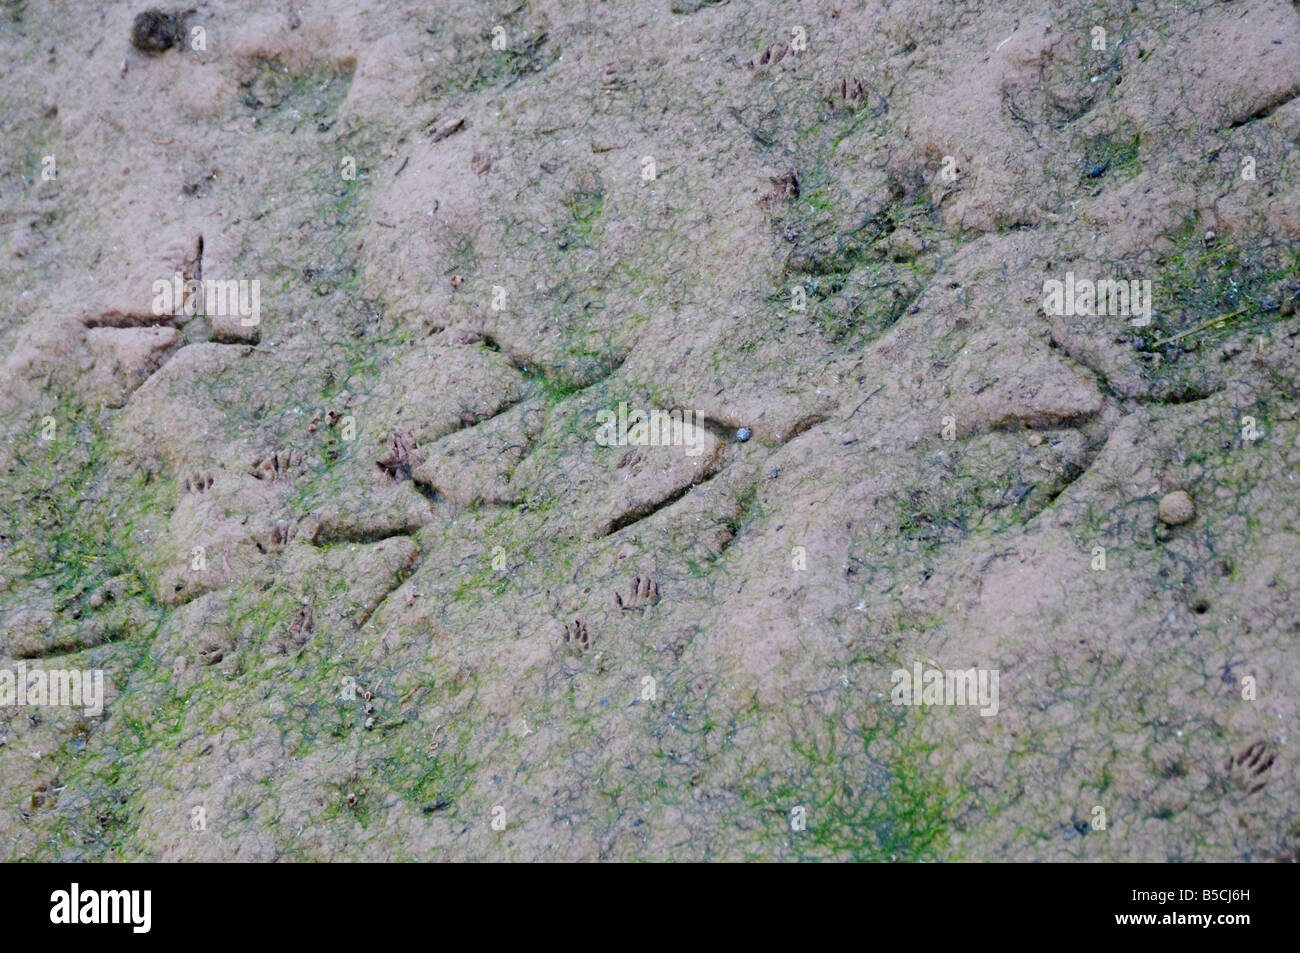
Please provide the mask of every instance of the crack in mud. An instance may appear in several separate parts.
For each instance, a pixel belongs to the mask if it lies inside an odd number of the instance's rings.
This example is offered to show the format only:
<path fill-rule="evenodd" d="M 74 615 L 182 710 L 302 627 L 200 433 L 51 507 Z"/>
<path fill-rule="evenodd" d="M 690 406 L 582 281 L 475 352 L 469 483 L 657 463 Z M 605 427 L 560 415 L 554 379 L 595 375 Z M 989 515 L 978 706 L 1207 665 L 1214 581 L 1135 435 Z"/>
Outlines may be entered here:
<path fill-rule="evenodd" d="M 1250 123 L 1268 118 L 1280 109 L 1300 98 L 1300 88 L 1293 88 L 1271 99 L 1267 103 L 1245 117 L 1232 121 L 1227 128 L 1232 129 L 1240 128 Z"/>

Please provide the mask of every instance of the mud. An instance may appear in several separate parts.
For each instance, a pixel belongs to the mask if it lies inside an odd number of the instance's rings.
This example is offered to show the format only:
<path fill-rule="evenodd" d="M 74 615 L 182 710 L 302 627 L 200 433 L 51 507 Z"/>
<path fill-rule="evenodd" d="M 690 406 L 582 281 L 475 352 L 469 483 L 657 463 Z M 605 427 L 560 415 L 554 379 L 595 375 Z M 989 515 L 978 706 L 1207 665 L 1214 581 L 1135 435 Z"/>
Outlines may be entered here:
<path fill-rule="evenodd" d="M 111 5 L 70 17 L 24 1 L 0 7 L 0 222 L 8 236 L 0 251 L 0 664 L 104 671 L 104 709 L 0 707 L 0 858 L 50 860 L 1280 860 L 1300 851 L 1297 735 L 1300 411 L 1300 6 L 1284 0 L 1185 3 L 694 2 L 211 2 L 180 10 Z M 962 704 L 895 704 L 893 673 L 917 668 L 997 673 L 996 715 Z M 260 282 L 260 312 L 155 307 L 155 282 Z M 665 445 L 596 439 L 619 405 L 699 415 Z M 1056 314 L 1044 285 L 1069 280 L 1151 283 L 1149 316 L 1109 294 Z"/>

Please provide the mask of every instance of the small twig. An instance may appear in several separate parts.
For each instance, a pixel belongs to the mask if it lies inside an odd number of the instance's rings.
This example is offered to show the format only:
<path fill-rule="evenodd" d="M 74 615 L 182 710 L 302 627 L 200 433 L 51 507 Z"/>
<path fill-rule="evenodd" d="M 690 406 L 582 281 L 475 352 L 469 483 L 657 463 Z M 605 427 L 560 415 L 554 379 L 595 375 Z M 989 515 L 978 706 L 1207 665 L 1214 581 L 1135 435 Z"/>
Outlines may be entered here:
<path fill-rule="evenodd" d="M 871 398 L 883 388 L 883 384 L 879 384 L 871 393 L 866 396 L 862 402 L 860 402 L 851 414 L 849 419 L 851 419 Z"/>
<path fill-rule="evenodd" d="M 1019 20 L 1017 20 L 1013 26 L 1013 28 L 1010 34 L 996 46 L 994 52 L 998 52 L 1005 44 L 1011 40 L 1019 25 Z"/>
<path fill-rule="evenodd" d="M 1007 107 L 1013 118 L 1020 122 L 1027 129 L 1032 131 L 1032 124 L 1018 111 L 1013 103 L 1008 100 Z"/>
<path fill-rule="evenodd" d="M 1177 334 L 1153 342 L 1151 347 L 1156 347 L 1170 342 L 1175 341 L 1209 327 L 1216 325 L 1241 315 L 1248 310 L 1246 305 L 1236 311 L 1228 314 L 1218 316 L 1199 323 Z"/>
<path fill-rule="evenodd" d="M 742 111 L 737 107 L 731 107 L 729 111 L 738 124 L 747 131 L 756 142 L 765 147 L 769 147 L 773 144 L 773 140 L 760 134 L 756 128 L 747 123 L 743 117 Z"/>
<path fill-rule="evenodd" d="M 431 142 L 435 143 L 441 141 L 465 128 L 466 121 L 465 117 L 461 117 L 452 120 L 443 125 L 441 128 L 431 133 Z"/>

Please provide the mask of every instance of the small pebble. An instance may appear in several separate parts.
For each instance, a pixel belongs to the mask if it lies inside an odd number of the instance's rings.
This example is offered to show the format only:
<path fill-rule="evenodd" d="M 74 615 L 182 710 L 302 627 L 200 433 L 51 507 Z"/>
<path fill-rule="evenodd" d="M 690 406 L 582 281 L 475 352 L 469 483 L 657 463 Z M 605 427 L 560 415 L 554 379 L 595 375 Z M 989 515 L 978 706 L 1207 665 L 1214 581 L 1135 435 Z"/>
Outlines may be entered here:
<path fill-rule="evenodd" d="M 748 441 L 752 435 L 751 429 L 747 427 L 742 427 L 737 430 L 736 435 L 736 441 L 742 443 Z"/>
<path fill-rule="evenodd" d="M 1032 446 L 1036 447 L 1041 445 L 1043 441 L 1042 435 L 1035 433 L 1031 433 L 1028 438 L 1028 443 Z"/>
<path fill-rule="evenodd" d="M 1168 494 L 1162 498 L 1159 504 L 1159 517 L 1161 521 L 1170 526 L 1183 524 L 1191 521 L 1196 515 L 1195 505 L 1190 495 L 1180 490 Z"/>

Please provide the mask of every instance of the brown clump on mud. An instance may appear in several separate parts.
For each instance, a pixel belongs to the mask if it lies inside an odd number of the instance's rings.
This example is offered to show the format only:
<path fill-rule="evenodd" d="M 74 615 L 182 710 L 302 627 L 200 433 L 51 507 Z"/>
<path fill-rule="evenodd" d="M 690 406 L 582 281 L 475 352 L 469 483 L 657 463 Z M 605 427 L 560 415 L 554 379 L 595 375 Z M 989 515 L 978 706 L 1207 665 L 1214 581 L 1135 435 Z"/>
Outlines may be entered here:
<path fill-rule="evenodd" d="M 150 9 L 137 15 L 131 27 L 131 42 L 134 47 L 148 53 L 159 53 L 183 43 L 185 27 L 183 14 L 167 13 L 157 9 Z"/>
<path fill-rule="evenodd" d="M 1254 860 L 1297 851 L 1300 539 L 1300 258 L 1300 11 L 1280 0 L 1201 5 L 892 2 L 888 5 L 679 2 L 574 5 L 551 0 L 325 0 L 298 8 L 239 0 L 183 13 L 123 8 L 71 19 L 28 3 L 1 24 L 0 169 L 0 663 L 105 671 L 105 714 L 0 707 L 0 802 L 0 857 L 46 860 L 493 859 Z M 917 671 L 983 675 L 988 704 L 904 703 L 899 687 Z M 217 282 L 195 313 L 157 308 L 155 282 Z M 238 311 L 252 280 L 260 283 L 260 315 Z M 190 830 L 196 804 L 220 837 Z"/>

